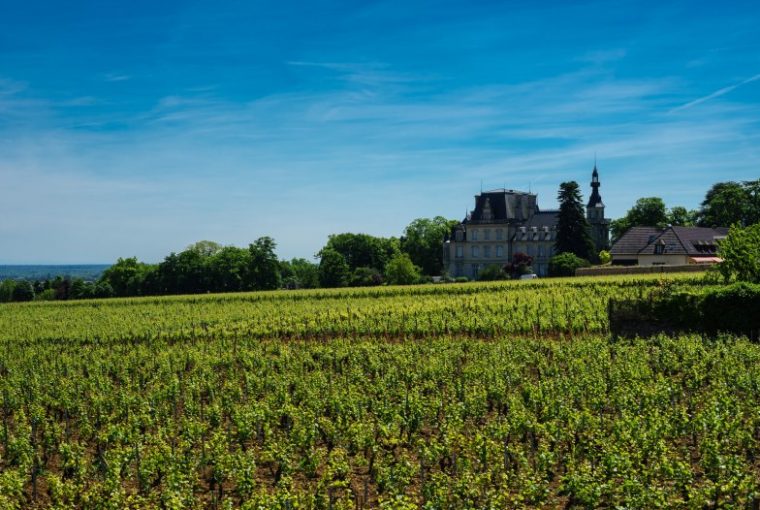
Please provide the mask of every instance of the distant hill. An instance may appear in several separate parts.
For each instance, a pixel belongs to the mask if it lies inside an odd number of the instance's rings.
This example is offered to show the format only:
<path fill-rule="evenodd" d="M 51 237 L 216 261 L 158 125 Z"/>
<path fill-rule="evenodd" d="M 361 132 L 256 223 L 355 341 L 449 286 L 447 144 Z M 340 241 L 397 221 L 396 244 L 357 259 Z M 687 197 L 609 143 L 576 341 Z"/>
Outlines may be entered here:
<path fill-rule="evenodd" d="M 98 279 L 101 275 L 110 265 L 106 264 L 82 264 L 78 265 L 0 265 L 0 280 L 11 279 L 41 280 L 48 279 L 52 279 L 58 276 L 74 278 L 81 278 L 88 281 L 93 281 Z"/>

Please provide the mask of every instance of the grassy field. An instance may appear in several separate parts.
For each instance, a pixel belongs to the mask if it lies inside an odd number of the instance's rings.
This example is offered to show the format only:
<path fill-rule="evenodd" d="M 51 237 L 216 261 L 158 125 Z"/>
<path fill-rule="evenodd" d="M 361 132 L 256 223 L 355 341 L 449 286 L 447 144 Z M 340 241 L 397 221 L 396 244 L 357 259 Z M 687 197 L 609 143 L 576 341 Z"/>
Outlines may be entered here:
<path fill-rule="evenodd" d="M 637 296 L 703 284 L 697 277 L 672 276 L 665 280 L 655 277 L 628 277 L 178 297 L 60 303 L 9 304 L 0 306 L 0 385 L 3 421 L 0 436 L 0 508 L 245 508 L 254 509 L 429 508 L 758 508 L 760 499 L 760 346 L 735 338 L 705 339 L 693 336 L 611 341 L 607 335 L 606 302 L 610 296 Z"/>

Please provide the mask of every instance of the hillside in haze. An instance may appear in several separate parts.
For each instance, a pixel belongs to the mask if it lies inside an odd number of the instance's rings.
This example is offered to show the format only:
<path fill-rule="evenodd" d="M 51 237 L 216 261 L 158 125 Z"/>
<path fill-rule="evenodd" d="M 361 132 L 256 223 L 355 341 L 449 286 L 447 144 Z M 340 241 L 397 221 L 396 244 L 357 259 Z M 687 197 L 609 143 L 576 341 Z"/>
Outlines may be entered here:
<path fill-rule="evenodd" d="M 85 280 L 92 281 L 97 280 L 101 275 L 110 265 L 106 264 L 81 264 L 77 265 L 0 265 L 0 280 L 11 279 L 42 280 L 54 279 L 57 276 L 61 276 L 73 278 L 81 278 Z"/>

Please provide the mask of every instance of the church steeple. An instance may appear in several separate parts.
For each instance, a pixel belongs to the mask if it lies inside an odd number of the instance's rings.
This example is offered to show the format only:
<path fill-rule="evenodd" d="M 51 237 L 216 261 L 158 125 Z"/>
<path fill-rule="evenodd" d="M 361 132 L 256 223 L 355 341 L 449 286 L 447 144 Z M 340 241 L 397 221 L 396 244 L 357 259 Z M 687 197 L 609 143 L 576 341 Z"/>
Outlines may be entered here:
<path fill-rule="evenodd" d="M 598 171 L 595 163 L 595 165 L 592 174 L 592 183 L 591 181 L 592 192 L 587 206 L 588 208 L 595 207 L 599 206 L 604 207 L 601 197 L 599 193 L 599 189 L 600 185 Z"/>
<path fill-rule="evenodd" d="M 600 183 L 598 170 L 595 162 L 592 174 L 592 180 L 591 184 L 592 192 L 586 210 L 586 216 L 591 228 L 591 235 L 597 250 L 607 249 L 609 242 L 609 221 L 604 217 L 605 211 L 605 207 L 599 192 Z"/>

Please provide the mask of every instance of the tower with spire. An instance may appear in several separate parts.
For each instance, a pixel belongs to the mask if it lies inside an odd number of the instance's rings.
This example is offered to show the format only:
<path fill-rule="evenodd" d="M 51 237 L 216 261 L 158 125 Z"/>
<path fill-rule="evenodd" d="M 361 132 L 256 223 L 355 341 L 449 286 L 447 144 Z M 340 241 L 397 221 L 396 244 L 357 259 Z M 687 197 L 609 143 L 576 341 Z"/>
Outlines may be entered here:
<path fill-rule="evenodd" d="M 604 217 L 605 207 L 599 192 L 600 183 L 598 170 L 595 160 L 592 176 L 591 186 L 592 190 L 586 209 L 587 220 L 591 228 L 591 236 L 594 242 L 596 252 L 603 250 L 609 249 L 609 227 L 610 221 Z"/>

